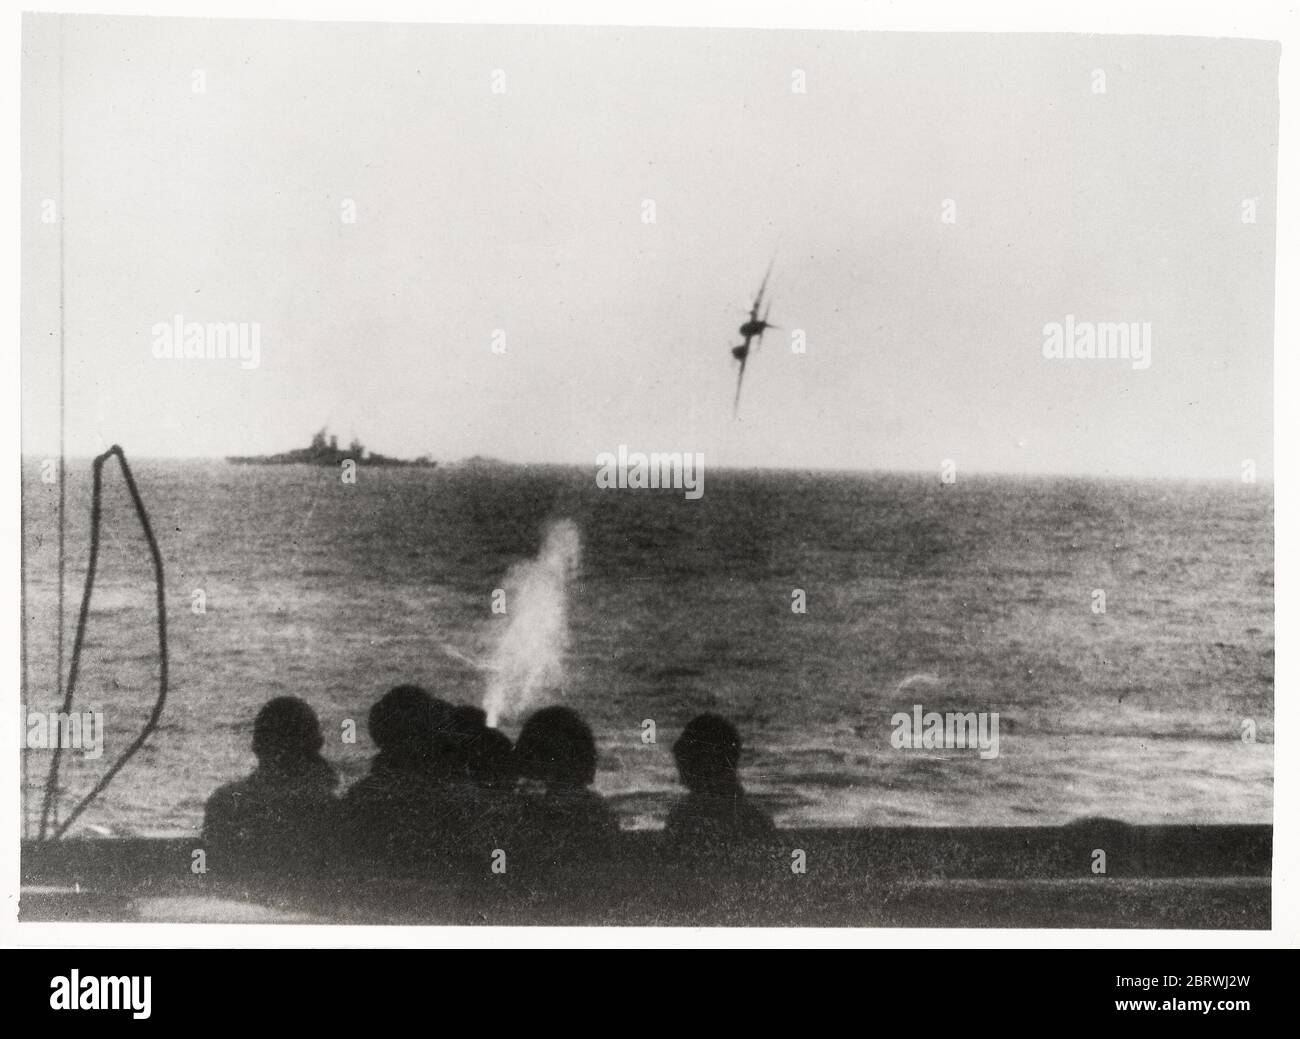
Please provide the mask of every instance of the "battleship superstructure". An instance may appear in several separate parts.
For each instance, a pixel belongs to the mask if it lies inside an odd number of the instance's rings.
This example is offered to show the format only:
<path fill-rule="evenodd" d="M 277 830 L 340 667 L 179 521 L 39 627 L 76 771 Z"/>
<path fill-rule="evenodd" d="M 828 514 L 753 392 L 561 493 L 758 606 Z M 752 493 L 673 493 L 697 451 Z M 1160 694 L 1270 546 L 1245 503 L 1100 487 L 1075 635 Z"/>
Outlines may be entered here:
<path fill-rule="evenodd" d="M 425 467 L 436 467 L 438 463 L 426 455 L 413 460 L 398 459 L 367 450 L 358 438 L 354 438 L 346 449 L 339 447 L 337 435 L 329 434 L 327 428 L 322 428 L 313 436 L 310 446 L 270 455 L 248 456 L 228 456 L 226 460 L 231 464 L 252 465 L 284 465 L 301 464 L 327 466 L 337 466 L 346 460 L 353 460 L 357 465 L 372 466 Z"/>

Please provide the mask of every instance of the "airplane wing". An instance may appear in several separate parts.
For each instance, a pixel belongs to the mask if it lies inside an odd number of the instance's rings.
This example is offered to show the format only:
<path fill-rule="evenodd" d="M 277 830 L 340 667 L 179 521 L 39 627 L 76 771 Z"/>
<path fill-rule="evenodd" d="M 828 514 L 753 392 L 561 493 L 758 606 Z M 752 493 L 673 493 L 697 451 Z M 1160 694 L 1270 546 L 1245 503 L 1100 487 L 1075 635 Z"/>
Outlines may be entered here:
<path fill-rule="evenodd" d="M 747 335 L 742 345 L 733 349 L 733 356 L 740 362 L 735 398 L 733 405 L 733 418 L 738 417 L 738 408 L 743 378 L 749 354 L 752 336 Z"/>
<path fill-rule="evenodd" d="M 757 313 L 761 306 L 764 296 L 765 291 L 774 263 L 775 256 L 770 261 L 753 306 L 753 314 L 757 317 Z"/>
<path fill-rule="evenodd" d="M 733 405 L 733 419 L 738 418 L 738 409 L 745 368 L 747 361 L 747 357 L 741 358 L 735 397 Z"/>

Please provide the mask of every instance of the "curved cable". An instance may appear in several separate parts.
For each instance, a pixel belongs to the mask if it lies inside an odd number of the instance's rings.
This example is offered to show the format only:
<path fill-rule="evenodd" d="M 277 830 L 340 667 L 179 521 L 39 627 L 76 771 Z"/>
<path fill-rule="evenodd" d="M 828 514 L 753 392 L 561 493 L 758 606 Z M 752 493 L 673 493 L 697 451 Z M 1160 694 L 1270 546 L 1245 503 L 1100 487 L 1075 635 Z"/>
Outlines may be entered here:
<path fill-rule="evenodd" d="M 53 839 L 59 839 L 138 751 L 157 726 L 165 704 L 168 689 L 169 669 L 163 560 L 144 505 L 129 465 L 120 446 L 114 445 L 94 459 L 89 560 L 71 656 L 62 712 L 66 715 L 70 713 L 76 688 L 98 561 L 102 508 L 103 466 L 110 457 L 117 458 L 150 552 L 154 568 L 159 652 L 159 692 L 151 713 L 142 730 L 54 832 Z M 60 740 L 54 748 L 44 799 L 39 838 L 45 841 L 56 795 L 62 748 Z"/>

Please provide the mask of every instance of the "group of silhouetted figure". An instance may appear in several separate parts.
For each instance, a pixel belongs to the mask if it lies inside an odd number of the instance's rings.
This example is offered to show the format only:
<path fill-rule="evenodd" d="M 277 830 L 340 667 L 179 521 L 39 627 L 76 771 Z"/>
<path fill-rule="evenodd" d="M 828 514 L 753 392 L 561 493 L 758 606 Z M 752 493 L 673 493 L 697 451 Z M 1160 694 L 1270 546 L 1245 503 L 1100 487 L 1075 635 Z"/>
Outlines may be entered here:
<path fill-rule="evenodd" d="M 597 752 L 592 730 L 575 711 L 563 706 L 546 707 L 529 716 L 514 744 L 475 707 L 450 705 L 417 686 L 402 685 L 386 693 L 369 711 L 369 734 L 378 750 L 367 774 L 339 796 L 339 774 L 322 756 L 323 738 L 318 716 L 306 702 L 293 696 L 272 699 L 258 712 L 253 729 L 253 750 L 259 764 L 250 776 L 219 788 L 207 802 L 203 839 L 210 850 L 237 865 L 313 864 L 338 859 L 382 869 L 482 863 L 505 854 L 534 866 L 579 865 L 608 853 L 620 830 L 616 815 L 591 787 L 597 774 Z M 738 776 L 742 740 L 733 724 L 713 713 L 692 719 L 674 744 L 673 753 L 686 794 L 670 810 L 663 833 L 664 847 L 677 852 L 714 852 L 763 841 L 775 832 L 770 818 L 747 799 Z"/>

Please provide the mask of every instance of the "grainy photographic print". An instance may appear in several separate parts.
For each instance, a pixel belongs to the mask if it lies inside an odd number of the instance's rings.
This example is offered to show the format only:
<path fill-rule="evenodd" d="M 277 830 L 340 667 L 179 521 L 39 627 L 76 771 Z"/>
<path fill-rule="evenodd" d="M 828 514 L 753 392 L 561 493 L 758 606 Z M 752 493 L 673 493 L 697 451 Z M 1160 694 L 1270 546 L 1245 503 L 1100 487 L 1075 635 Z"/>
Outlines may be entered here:
<path fill-rule="evenodd" d="M 21 920 L 81 922 L 1268 929 L 1271 921 L 1274 753 L 1273 329 L 1280 49 L 1275 41 L 1187 36 L 300 22 L 37 14 L 24 19 L 22 67 Z"/>

